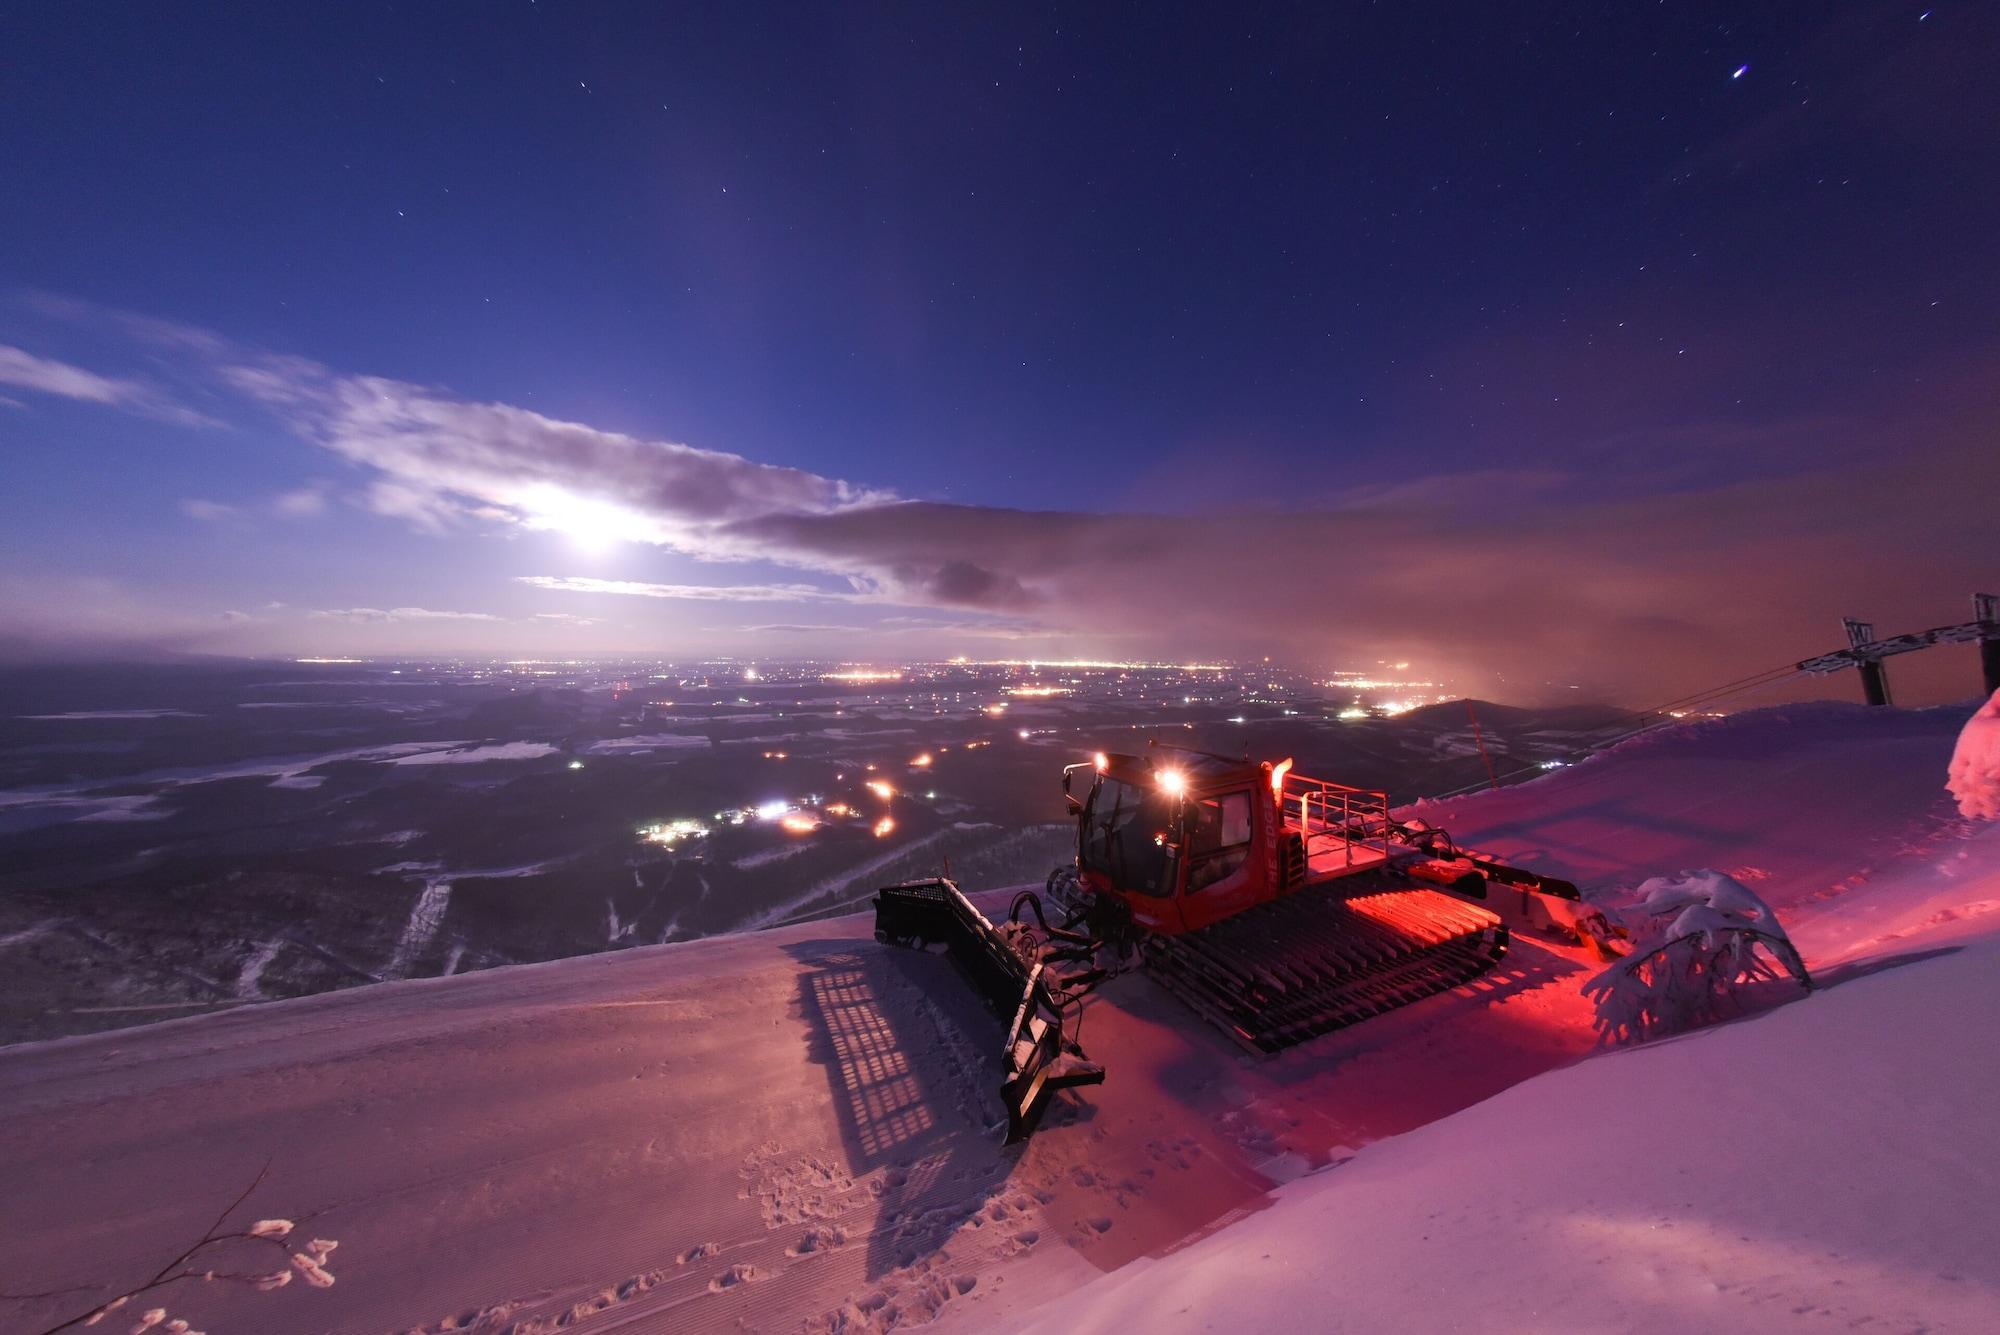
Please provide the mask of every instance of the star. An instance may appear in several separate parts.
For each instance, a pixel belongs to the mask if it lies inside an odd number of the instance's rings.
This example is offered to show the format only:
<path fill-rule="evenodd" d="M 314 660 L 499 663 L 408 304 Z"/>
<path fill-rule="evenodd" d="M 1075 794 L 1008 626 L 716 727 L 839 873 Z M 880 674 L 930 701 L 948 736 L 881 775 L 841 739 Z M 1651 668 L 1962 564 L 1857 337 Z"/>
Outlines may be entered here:
<path fill-rule="evenodd" d="M 1731 80 L 1739 80 L 1750 71 L 1750 67 L 1747 63 L 1736 68 L 1731 75 Z"/>

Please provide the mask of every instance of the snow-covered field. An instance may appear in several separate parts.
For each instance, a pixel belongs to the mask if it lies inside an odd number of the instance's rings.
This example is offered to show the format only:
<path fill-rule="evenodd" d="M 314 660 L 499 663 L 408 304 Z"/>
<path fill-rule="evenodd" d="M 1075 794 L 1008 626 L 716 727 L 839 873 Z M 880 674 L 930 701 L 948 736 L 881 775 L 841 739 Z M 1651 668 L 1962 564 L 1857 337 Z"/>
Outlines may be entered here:
<path fill-rule="evenodd" d="M 2000 827 L 1964 820 L 1942 785 L 1965 710 L 1909 712 L 1807 704 L 1674 729 L 1523 787 L 1423 809 L 1462 837 L 1617 900 L 1648 877 L 1699 867 L 1725 871 L 1778 910 L 1824 986 L 1811 999 L 1640 1049 L 1595 1055 L 1582 954 L 1525 942 L 1489 978 L 1270 1060 L 1249 1060 L 1137 976 L 1117 980 L 1091 1007 L 1082 1036 L 1108 1082 L 1059 1108 L 1026 1148 L 1003 1152 L 991 1127 L 994 1029 L 941 958 L 876 947 L 865 916 L 456 977 L 381 985 L 104 1035 L 0 1050 L 0 1291 L 81 1290 L 0 1308 L 0 1330 L 36 1331 L 155 1271 L 270 1163 L 239 1219 L 311 1217 L 302 1235 L 340 1240 L 332 1289 L 186 1282 L 159 1301 L 205 1331 L 874 1329 L 935 1319 L 942 1328 L 1696 1330 L 1843 1325 L 1892 1329 L 2000 1329 L 2000 1158 L 1988 1150 L 2000 1086 Z"/>

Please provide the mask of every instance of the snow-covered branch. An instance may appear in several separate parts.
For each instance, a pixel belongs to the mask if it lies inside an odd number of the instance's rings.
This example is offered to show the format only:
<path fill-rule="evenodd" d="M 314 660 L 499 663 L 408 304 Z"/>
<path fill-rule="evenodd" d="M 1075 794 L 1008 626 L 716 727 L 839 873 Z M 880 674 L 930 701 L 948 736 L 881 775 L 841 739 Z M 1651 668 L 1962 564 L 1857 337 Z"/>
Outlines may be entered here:
<path fill-rule="evenodd" d="M 268 1162 L 247 1187 L 223 1209 L 206 1233 L 149 1277 L 110 1300 L 44 1329 L 39 1335 L 95 1326 L 135 1305 L 134 1301 L 184 1281 L 239 1283 L 267 1292 L 286 1286 L 297 1276 L 313 1287 L 327 1288 L 336 1281 L 327 1264 L 339 1241 L 332 1239 L 297 1239 L 298 1222 L 281 1218 L 260 1219 L 245 1227 L 227 1228 L 227 1221 L 267 1177 L 270 1166 Z M 176 1317 L 163 1305 L 136 1311 L 129 1335 L 203 1335 L 186 1318 Z M 214 1262 L 232 1262 L 240 1267 L 252 1259 L 257 1248 L 276 1248 L 271 1269 L 220 1269 Z M 0 1299 L 49 1298 L 55 1294 L 0 1294 Z"/>
<path fill-rule="evenodd" d="M 1746 887 L 1724 873 L 1707 870 L 1651 879 L 1641 886 L 1642 910 L 1656 926 L 1642 933 L 1637 949 L 1582 985 L 1595 1007 L 1597 1028 L 1606 1042 L 1637 1042 L 1733 1014 L 1740 1004 L 1738 990 L 1749 984 L 1790 976 L 1809 992 L 1814 984 L 1803 960 L 1768 905 Z"/>

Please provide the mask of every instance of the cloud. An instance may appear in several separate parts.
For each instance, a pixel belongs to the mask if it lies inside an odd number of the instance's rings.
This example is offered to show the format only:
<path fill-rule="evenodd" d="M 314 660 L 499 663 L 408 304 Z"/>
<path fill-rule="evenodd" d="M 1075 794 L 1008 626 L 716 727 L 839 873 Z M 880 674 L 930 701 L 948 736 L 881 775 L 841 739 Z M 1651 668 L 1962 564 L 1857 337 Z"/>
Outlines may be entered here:
<path fill-rule="evenodd" d="M 189 517 L 205 522 L 215 522 L 233 517 L 240 513 L 237 507 L 223 503 L 197 498 L 189 498 L 181 501 L 179 505 L 180 510 Z"/>
<path fill-rule="evenodd" d="M 599 579 L 587 577 L 518 576 L 518 582 L 537 588 L 566 592 L 610 594 L 661 599 L 733 602 L 863 602 L 875 600 L 863 594 L 822 589 L 802 584 L 724 585 L 694 585 Z"/>
<path fill-rule="evenodd" d="M 743 634 L 854 634 L 867 628 L 857 626 L 822 623 L 765 623 L 737 628 Z"/>
<path fill-rule="evenodd" d="M 541 621 L 582 627 L 601 624 L 601 619 L 560 612 L 543 612 L 533 614 L 529 619 L 533 621 Z"/>
<path fill-rule="evenodd" d="M 922 653 L 974 634 L 1033 639 L 1077 655 L 1253 659 L 1266 653 L 1309 668 L 1421 659 L 1426 672 L 1521 699 L 1555 683 L 1601 686 L 1635 703 L 1821 651 L 1844 613 L 1925 626 L 1963 615 L 1962 596 L 1994 578 L 1989 509 L 2000 480 L 1984 364 L 1955 385 L 1932 380 L 1892 401 L 1832 401 L 1804 423 L 1690 424 L 1663 408 L 1606 407 L 1607 428 L 1559 457 L 1535 445 L 1521 458 L 1478 457 L 1479 439 L 1425 447 L 1410 458 L 1459 457 L 1461 467 L 1342 475 L 1337 494 L 1271 474 L 1272 507 L 1146 514 L 948 504 L 722 452 L 613 432 L 389 378 L 343 375 L 312 361 L 255 355 L 171 328 L 137 335 L 209 361 L 207 371 L 355 469 L 364 507 L 440 534 L 556 530 L 644 543 L 707 562 L 763 561 L 798 573 L 798 580 L 702 584 L 529 575 L 519 582 L 544 591 L 714 603 L 848 606 L 860 625 L 839 627 L 796 621 L 713 628 L 704 635 L 886 634 Z M 490 614 L 354 607 L 318 615 L 350 621 L 502 621 Z"/>
<path fill-rule="evenodd" d="M 738 455 L 610 432 L 497 403 L 473 403 L 421 386 L 379 377 L 341 376 L 304 359 L 267 357 L 220 368 L 225 383 L 280 413 L 309 440 L 378 474 L 366 496 L 371 508 L 436 531 L 481 521 L 590 533 L 662 545 L 713 559 L 748 558 L 757 552 L 732 548 L 721 528 L 732 522 L 774 513 L 829 513 L 886 499 L 887 494 L 802 470 L 754 462 Z"/>
<path fill-rule="evenodd" d="M 188 426 L 221 426 L 215 419 L 173 403 L 162 391 L 141 381 L 105 376 L 64 362 L 37 356 L 12 345 L 0 345 L 0 383 L 44 394 L 113 407 L 161 420 Z"/>
<path fill-rule="evenodd" d="M 325 487 L 319 484 L 280 494 L 273 500 L 272 506 L 279 514 L 295 517 L 305 517 L 320 514 L 325 510 L 327 502 L 327 492 Z"/>
<path fill-rule="evenodd" d="M 1247 658 L 1267 653 L 1330 666 L 1384 657 L 1422 659 L 1432 671 L 1503 688 L 1515 699 L 1560 682 L 1641 693 L 1816 652 L 1838 605 L 1919 603 L 1937 581 L 1978 582 L 1982 554 L 1968 546 L 1948 567 L 1880 563 L 1865 553 L 1899 550 L 1904 528 L 1920 519 L 1930 532 L 1981 532 L 1980 501 L 1999 481 L 1983 418 L 1922 423 L 1914 409 L 1899 417 L 1894 451 L 1835 416 L 1815 423 L 1820 452 L 1804 464 L 1751 477 L 1684 477 L 1647 495 L 1595 473 L 1557 468 L 1451 470 L 1355 484 L 1319 507 L 1168 515 L 1022 510 L 901 498 L 888 490 L 684 445 L 642 439 L 389 379 L 339 376 L 312 363 L 258 358 L 231 366 L 229 382 L 285 415 L 307 438 L 369 470 L 372 508 L 439 531 L 530 527 L 619 536 L 709 561 L 761 560 L 841 582 L 843 589 L 796 582 L 703 585 L 531 575 L 522 582 L 545 590 L 715 602 L 896 605 L 975 615 L 929 629 L 935 641 L 979 633 L 1145 652 Z"/>
<path fill-rule="evenodd" d="M 343 376 L 304 358 L 262 357 L 235 361 L 219 370 L 227 384 L 277 412 L 306 438 L 372 472 L 363 496 L 368 508 L 434 533 L 489 526 L 567 531 L 594 540 L 606 537 L 648 543 L 708 561 L 760 560 L 844 578 L 852 593 L 786 584 L 739 586 L 649 585 L 623 581 L 543 582 L 540 587 L 657 597 L 735 601 L 895 601 L 993 612 L 1033 608 L 1041 597 L 1018 572 L 997 567 L 954 540 L 943 547 L 886 528 L 905 516 L 951 522 L 949 507 L 911 508 L 891 491 L 713 450 L 596 429 L 504 404 L 467 402 L 442 391 L 381 377 Z"/>
<path fill-rule="evenodd" d="M 489 613 L 433 610 L 417 607 L 404 607 L 385 609 L 360 607 L 348 609 L 317 610 L 310 613 L 313 618 L 363 624 L 420 621 L 463 621 L 498 622 L 505 619 Z"/>
<path fill-rule="evenodd" d="M 227 340 L 212 331 L 185 323 L 103 306 L 78 298 L 38 291 L 22 294 L 20 304 L 39 313 L 79 325 L 109 328 L 133 340 L 171 351 L 197 354 L 210 359 L 219 359 L 227 353 L 230 346 Z"/>
<path fill-rule="evenodd" d="M 143 388 L 135 382 L 108 378 L 62 362 L 41 358 L 10 345 L 0 345 L 0 383 L 58 396 L 114 405 L 143 393 Z"/>

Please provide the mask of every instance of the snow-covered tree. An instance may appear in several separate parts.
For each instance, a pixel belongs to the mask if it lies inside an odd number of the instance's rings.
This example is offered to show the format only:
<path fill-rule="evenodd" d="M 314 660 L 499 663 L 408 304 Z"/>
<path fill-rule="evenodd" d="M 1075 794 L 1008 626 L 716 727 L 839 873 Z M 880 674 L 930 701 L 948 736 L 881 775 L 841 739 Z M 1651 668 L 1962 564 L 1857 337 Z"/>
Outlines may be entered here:
<path fill-rule="evenodd" d="M 1961 813 L 1968 819 L 2000 820 L 2000 690 L 1967 720 L 1957 741 L 1948 771 L 1947 789 L 1956 800 Z"/>
<path fill-rule="evenodd" d="M 1639 887 L 1644 924 L 1634 931 L 1635 949 L 1582 986 L 1596 1008 L 1596 1024 L 1605 1041 L 1632 1042 L 1669 1033 L 1731 1014 L 1739 1007 L 1738 989 L 1749 983 L 1790 975 L 1810 992 L 1813 983 L 1803 961 L 1769 906 L 1739 882 L 1719 871 L 1703 870 L 1650 879 Z"/>

